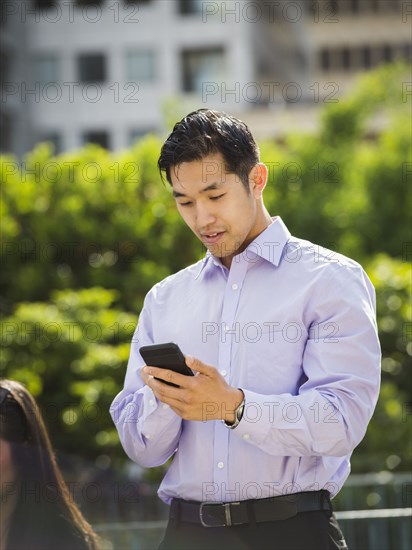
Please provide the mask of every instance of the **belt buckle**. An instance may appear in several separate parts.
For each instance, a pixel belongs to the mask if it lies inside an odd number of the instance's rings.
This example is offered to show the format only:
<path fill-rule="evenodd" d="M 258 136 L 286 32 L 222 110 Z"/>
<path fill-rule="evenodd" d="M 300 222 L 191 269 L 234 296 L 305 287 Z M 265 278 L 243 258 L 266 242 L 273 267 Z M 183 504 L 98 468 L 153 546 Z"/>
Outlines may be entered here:
<path fill-rule="evenodd" d="M 233 526 L 230 505 L 239 505 L 241 502 L 235 502 L 225 503 L 221 502 L 219 503 L 201 502 L 199 511 L 200 521 L 203 527 L 220 527 Z M 205 522 L 203 513 L 206 506 L 214 507 L 218 506 L 222 506 L 224 508 L 225 518 L 225 523 L 210 524 Z"/>

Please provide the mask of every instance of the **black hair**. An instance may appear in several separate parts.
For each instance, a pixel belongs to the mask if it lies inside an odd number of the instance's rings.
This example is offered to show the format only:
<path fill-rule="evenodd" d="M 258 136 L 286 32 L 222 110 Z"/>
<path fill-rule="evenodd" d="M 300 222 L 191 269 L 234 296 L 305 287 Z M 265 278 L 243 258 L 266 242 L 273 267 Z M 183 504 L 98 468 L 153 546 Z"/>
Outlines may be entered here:
<path fill-rule="evenodd" d="M 163 172 L 168 182 L 172 184 L 170 173 L 171 167 L 177 167 L 180 163 L 201 160 L 211 154 L 221 153 L 224 161 L 226 172 L 237 174 L 249 193 L 249 184 L 248 180 L 250 171 L 259 161 L 259 149 L 252 134 L 246 124 L 238 119 L 223 112 L 207 109 L 200 109 L 190 113 L 174 126 L 173 130 L 166 140 L 162 147 L 158 163 L 158 167 L 163 180 Z"/>

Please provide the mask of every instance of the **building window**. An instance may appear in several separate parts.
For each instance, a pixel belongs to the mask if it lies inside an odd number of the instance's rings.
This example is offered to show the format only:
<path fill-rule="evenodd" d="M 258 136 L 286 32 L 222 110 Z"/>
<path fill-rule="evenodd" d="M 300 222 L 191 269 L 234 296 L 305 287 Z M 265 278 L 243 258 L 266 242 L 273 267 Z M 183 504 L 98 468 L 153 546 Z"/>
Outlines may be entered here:
<path fill-rule="evenodd" d="M 388 7 L 388 9 L 390 9 L 393 11 L 401 11 L 401 2 L 398 0 L 387 0 L 386 3 Z M 405 2 L 402 3 L 405 4 Z"/>
<path fill-rule="evenodd" d="M 155 80 L 155 52 L 148 50 L 138 50 L 134 51 L 130 51 L 126 53 L 126 81 L 143 82 L 151 82 Z"/>
<path fill-rule="evenodd" d="M 46 9 L 55 6 L 57 0 L 33 0 L 33 5 L 34 9 L 40 10 L 41 9 Z"/>
<path fill-rule="evenodd" d="M 372 61 L 371 48 L 368 46 L 364 46 L 362 49 L 362 67 L 366 69 L 368 69 L 372 67 Z"/>
<path fill-rule="evenodd" d="M 329 48 L 325 47 L 320 50 L 319 55 L 319 65 L 322 71 L 326 72 L 339 70 L 342 68 L 344 61 L 344 56 L 346 59 L 347 53 L 343 53 L 345 49 Z"/>
<path fill-rule="evenodd" d="M 43 133 L 39 135 L 38 141 L 51 143 L 53 147 L 53 151 L 55 155 L 60 153 L 62 151 L 62 147 L 61 136 L 58 132 L 49 132 L 47 133 Z"/>
<path fill-rule="evenodd" d="M 342 50 L 341 55 L 341 64 L 342 68 L 346 71 L 350 70 L 351 66 L 351 52 L 349 48 L 345 46 Z"/>
<path fill-rule="evenodd" d="M 367 45 L 357 48 L 353 48 L 345 47 L 341 49 L 332 49 L 324 48 L 319 51 L 319 66 L 322 71 L 349 71 L 359 69 L 370 69 L 377 65 L 386 62 L 392 62 L 395 58 L 403 57 L 410 61 L 412 45 L 406 44 L 397 46 L 388 44 L 383 44 L 385 45 L 372 47 Z"/>
<path fill-rule="evenodd" d="M 59 81 L 59 63 L 58 56 L 54 54 L 49 53 L 39 54 L 34 55 L 32 60 L 33 74 L 33 79 L 36 83 L 38 82 L 42 85 L 46 85 L 50 83 L 57 82 Z"/>
<path fill-rule="evenodd" d="M 366 4 L 371 11 L 380 12 L 382 13 L 386 11 L 399 10 L 399 4 L 398 0 L 371 0 L 367 1 L 363 0 L 360 5 Z"/>
<path fill-rule="evenodd" d="M 3 153 L 10 153 L 12 150 L 12 118 L 10 114 L 3 111 L 0 114 L 0 151 Z"/>
<path fill-rule="evenodd" d="M 101 130 L 91 130 L 83 133 L 83 143 L 85 144 L 90 143 L 99 145 L 106 149 L 110 149 L 110 143 L 109 136 L 108 132 Z"/>
<path fill-rule="evenodd" d="M 382 48 L 382 58 L 384 62 L 391 62 L 393 59 L 393 55 L 394 53 L 392 47 L 386 44 Z"/>
<path fill-rule="evenodd" d="M 330 0 L 325 7 L 328 11 L 328 13 L 333 14 L 334 17 L 339 12 L 341 8 L 340 4 L 338 0 Z"/>
<path fill-rule="evenodd" d="M 75 0 L 77 6 L 81 7 L 84 6 L 98 6 L 102 4 L 102 0 Z"/>
<path fill-rule="evenodd" d="M 320 66 L 323 71 L 329 71 L 330 67 L 330 51 L 326 48 L 324 48 L 320 50 Z"/>
<path fill-rule="evenodd" d="M 211 82 L 222 81 L 224 74 L 224 52 L 223 48 L 209 48 L 211 49 L 185 50 L 182 53 L 182 87 L 184 92 L 191 92 L 202 93 L 204 83 Z"/>
<path fill-rule="evenodd" d="M 412 62 L 412 45 L 409 43 L 405 43 L 401 48 L 401 54 L 403 58 L 407 61 Z"/>
<path fill-rule="evenodd" d="M 0 64 L 1 68 L 0 75 L 0 86 L 4 84 L 4 82 L 8 82 L 10 78 L 11 66 L 11 54 L 7 51 L 2 49 L 1 51 L 0 49 Z"/>
<path fill-rule="evenodd" d="M 80 82 L 85 83 L 98 83 L 106 81 L 106 59 L 105 55 L 98 53 L 94 54 L 80 54 L 78 57 L 78 73 Z"/>
<path fill-rule="evenodd" d="M 400 0 L 332 0 L 330 1 L 324 0 L 328 10 L 333 10 L 333 13 L 336 13 L 336 8 L 339 13 L 347 13 L 349 12 L 355 14 L 362 12 L 380 12 L 382 13 L 390 11 L 398 11 L 401 9 Z"/>
<path fill-rule="evenodd" d="M 200 14 L 202 13 L 203 7 L 203 0 L 180 0 L 179 3 L 179 13 L 183 15 Z"/>
<path fill-rule="evenodd" d="M 149 134 L 155 134 L 157 133 L 155 129 L 147 127 L 148 128 L 137 128 L 130 131 L 129 136 L 129 145 L 131 145 L 137 141 L 141 140 Z"/>

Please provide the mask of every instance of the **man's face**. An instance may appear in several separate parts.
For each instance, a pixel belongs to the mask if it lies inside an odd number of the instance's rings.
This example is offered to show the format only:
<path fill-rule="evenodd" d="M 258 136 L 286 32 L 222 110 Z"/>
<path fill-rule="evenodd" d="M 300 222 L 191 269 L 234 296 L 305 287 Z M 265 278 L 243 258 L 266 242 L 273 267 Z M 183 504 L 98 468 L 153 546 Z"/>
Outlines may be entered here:
<path fill-rule="evenodd" d="M 184 162 L 171 169 L 171 175 L 173 194 L 176 200 L 178 210 L 185 222 L 195 234 L 215 256 L 220 257 L 223 264 L 229 267 L 233 256 L 243 251 L 247 246 L 264 228 L 261 217 L 257 199 L 262 193 L 256 193 L 252 180 L 249 183 L 250 195 L 238 175 L 226 173 L 223 159 L 220 154 L 213 154 L 199 161 Z"/>

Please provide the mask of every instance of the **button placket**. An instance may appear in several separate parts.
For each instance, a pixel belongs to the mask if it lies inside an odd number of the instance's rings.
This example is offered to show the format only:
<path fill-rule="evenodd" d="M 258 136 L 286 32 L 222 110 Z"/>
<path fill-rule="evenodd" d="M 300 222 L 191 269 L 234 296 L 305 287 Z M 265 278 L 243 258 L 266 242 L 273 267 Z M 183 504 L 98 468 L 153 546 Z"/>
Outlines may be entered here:
<path fill-rule="evenodd" d="M 241 293 L 240 291 L 247 268 L 246 262 L 242 261 L 232 262 L 232 265 L 227 282 L 224 296 L 221 323 L 222 330 L 219 335 L 218 367 L 221 375 L 226 377 L 226 379 L 230 384 L 232 344 L 233 339 L 237 337 L 236 330 L 234 324 Z M 215 422 L 214 431 L 214 481 L 218 487 L 218 493 L 214 495 L 217 499 L 221 498 L 221 493 L 224 487 L 227 487 L 228 481 L 227 463 L 229 454 L 228 451 L 230 436 L 230 431 L 220 422 Z"/>

